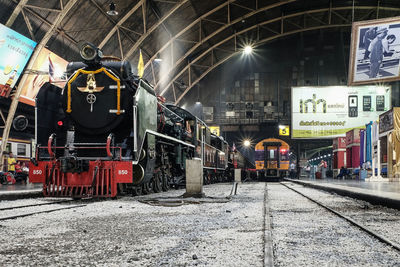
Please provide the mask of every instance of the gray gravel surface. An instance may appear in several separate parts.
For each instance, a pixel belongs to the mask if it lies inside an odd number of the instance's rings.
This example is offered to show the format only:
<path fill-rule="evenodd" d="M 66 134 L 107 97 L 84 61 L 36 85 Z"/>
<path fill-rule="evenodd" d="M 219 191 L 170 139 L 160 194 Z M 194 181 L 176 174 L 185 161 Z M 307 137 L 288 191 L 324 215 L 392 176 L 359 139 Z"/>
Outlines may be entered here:
<path fill-rule="evenodd" d="M 214 197 L 204 199 L 204 203 L 194 204 L 196 199 L 190 199 L 189 203 L 173 207 L 158 205 L 168 201 L 180 200 L 183 190 L 177 190 L 140 197 L 125 197 L 113 200 L 84 203 L 86 207 L 77 208 L 0 222 L 0 266 L 263 266 L 263 204 L 265 183 L 246 183 L 239 186 L 237 195 L 227 203 L 224 198 L 231 192 L 231 184 L 221 184 L 206 186 L 204 190 L 207 196 Z M 272 234 L 276 266 L 400 266 L 400 254 L 292 191 L 278 184 L 268 184 L 268 202 L 273 229 Z M 386 220 L 378 214 L 387 212 L 383 209 L 349 199 L 306 188 L 299 188 L 320 200 L 332 202 L 334 207 L 347 209 L 350 215 L 359 214 L 367 222 L 372 222 L 371 217 L 380 218 L 385 227 L 394 229 L 399 232 L 393 224 L 398 218 L 394 211 Z M 1 201 L 0 207 L 15 206 L 51 201 L 55 199 L 33 199 L 29 200 Z M 358 211 L 363 205 L 367 205 L 363 213 Z M 64 203 L 59 206 L 75 205 L 75 203 Z M 0 211 L 0 217 L 6 215 L 5 211 Z M 140 202 L 150 200 L 151 205 Z"/>
<path fill-rule="evenodd" d="M 272 220 L 275 260 L 275 266 L 400 266 L 400 253 L 385 245 L 333 214 L 320 207 L 298 194 L 279 184 L 268 184 L 268 193 L 270 204 L 270 209 Z"/>
<path fill-rule="evenodd" d="M 393 209 L 377 205 L 373 205 L 365 201 L 330 193 L 321 190 L 317 190 L 292 183 L 285 183 L 287 184 L 295 189 L 333 209 L 351 218 L 369 229 L 370 229 L 386 238 L 399 244 L 400 244 L 400 210 Z"/>
<path fill-rule="evenodd" d="M 227 203 L 210 203 L 183 205 L 176 207 L 153 206 L 138 202 L 138 198 L 126 197 L 117 200 L 103 201 L 92 203 L 85 207 L 26 217 L 19 219 L 0 222 L 1 235 L 0 266 L 167 266 L 262 266 L 263 255 L 262 246 L 262 220 L 264 184 L 245 184 L 238 187 L 239 194 Z M 231 184 L 220 184 L 205 187 L 206 196 L 220 197 L 228 195 L 231 189 Z M 183 194 L 183 190 L 150 195 L 151 198 L 179 196 Z"/>

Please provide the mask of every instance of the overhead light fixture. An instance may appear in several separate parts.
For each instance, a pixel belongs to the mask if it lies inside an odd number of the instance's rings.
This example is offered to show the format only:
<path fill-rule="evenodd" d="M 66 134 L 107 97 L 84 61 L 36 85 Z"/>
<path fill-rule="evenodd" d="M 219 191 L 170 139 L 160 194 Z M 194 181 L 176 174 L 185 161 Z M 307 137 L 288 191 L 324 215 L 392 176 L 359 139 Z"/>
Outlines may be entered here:
<path fill-rule="evenodd" d="M 115 2 L 111 2 L 109 6 L 109 9 L 106 13 L 111 16 L 115 16 L 119 14 L 118 13 L 115 9 L 116 9 L 116 7 L 114 3 Z"/>
<path fill-rule="evenodd" d="M 251 141 L 247 139 L 246 138 L 243 142 L 243 145 L 246 147 L 250 147 L 251 143 Z"/>
<path fill-rule="evenodd" d="M 154 61 L 157 62 L 162 62 L 163 61 L 162 58 L 155 58 Z"/>
<path fill-rule="evenodd" d="M 200 100 L 196 101 L 196 105 L 200 105 L 202 103 L 199 101 Z"/>
<path fill-rule="evenodd" d="M 248 46 L 245 46 L 244 51 L 244 53 L 248 55 L 251 54 L 253 49 L 252 48 L 250 45 L 246 45 Z"/>

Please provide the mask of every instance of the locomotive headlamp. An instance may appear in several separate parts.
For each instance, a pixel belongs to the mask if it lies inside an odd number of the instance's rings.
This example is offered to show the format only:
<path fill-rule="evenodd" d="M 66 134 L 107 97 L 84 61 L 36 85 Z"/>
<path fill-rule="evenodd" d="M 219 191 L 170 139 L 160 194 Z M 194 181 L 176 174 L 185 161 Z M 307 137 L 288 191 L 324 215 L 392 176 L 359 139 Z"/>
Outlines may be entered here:
<path fill-rule="evenodd" d="M 98 62 L 103 56 L 103 54 L 101 50 L 92 44 L 88 42 L 86 42 L 80 45 L 80 54 L 83 59 L 88 62 Z"/>

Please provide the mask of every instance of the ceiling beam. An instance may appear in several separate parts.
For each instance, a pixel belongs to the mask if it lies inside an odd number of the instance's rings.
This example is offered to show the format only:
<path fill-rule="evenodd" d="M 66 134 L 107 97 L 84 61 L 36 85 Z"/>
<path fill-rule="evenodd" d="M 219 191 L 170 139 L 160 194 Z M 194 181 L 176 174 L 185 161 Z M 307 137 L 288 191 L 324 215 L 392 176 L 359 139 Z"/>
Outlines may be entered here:
<path fill-rule="evenodd" d="M 62 22 L 64 18 L 72 8 L 76 4 L 78 0 L 70 0 L 64 7 L 61 12 L 58 13 L 57 16 L 49 30 L 46 33 L 40 42 L 36 47 L 32 56 L 30 59 L 26 69 L 32 69 L 34 63 L 41 51 L 46 45 L 50 39 L 54 34 L 59 26 Z M 3 132 L 2 140 L 0 152 L 0 164 L 3 165 L 3 156 L 6 149 L 8 138 L 14 116 L 17 108 L 20 95 L 23 88 L 28 77 L 28 74 L 24 74 L 21 79 L 18 86 L 14 97 L 11 103 L 6 122 L 5 128 Z"/>
<path fill-rule="evenodd" d="M 278 38 L 302 32 L 311 31 L 321 29 L 340 27 L 349 27 L 352 25 L 350 24 L 332 24 L 330 25 L 325 25 L 307 28 L 301 29 L 299 29 L 281 34 L 276 35 L 268 38 L 263 39 L 256 43 L 255 46 L 259 46 L 260 45 Z M 185 95 L 209 73 L 217 67 L 228 60 L 237 55 L 241 53 L 241 51 L 236 51 L 226 57 L 218 62 L 214 64 L 210 67 L 203 73 L 194 81 L 193 81 L 191 85 L 187 87 L 183 93 L 177 98 L 174 104 L 178 106 L 179 103 Z"/>
<path fill-rule="evenodd" d="M 36 6 L 32 5 L 25 5 L 24 7 L 35 9 L 36 9 L 52 12 L 56 12 L 58 13 L 62 11 L 62 10 L 57 9 L 53 9 L 49 8 Z"/>
<path fill-rule="evenodd" d="M 6 26 L 10 28 L 12 28 L 11 27 L 21 11 L 27 2 L 29 0 L 20 0 L 20 1 L 17 5 L 13 11 L 13 12 L 10 16 L 5 25 Z"/>
<path fill-rule="evenodd" d="M 155 86 L 155 91 L 162 84 L 164 84 L 166 79 L 169 77 L 171 72 L 180 64 L 191 54 L 199 47 L 205 42 L 212 38 L 224 30 L 241 21 L 246 18 L 250 17 L 258 13 L 266 11 L 280 6 L 286 4 L 297 1 L 298 0 L 285 0 L 285 1 L 266 6 L 257 10 L 249 12 L 249 13 L 234 20 L 232 20 L 228 23 L 222 26 L 211 34 L 207 36 L 199 42 L 195 44 L 183 55 L 175 63 L 170 69 L 169 67 L 169 71 L 163 75 Z M 182 33 L 190 28 L 186 28 L 173 38 L 175 39 L 180 36 Z M 202 15 L 199 19 L 201 19 L 206 16 Z M 214 9 L 215 11 L 219 10 L 219 7 Z M 208 16 L 211 15 L 207 13 L 207 17 Z M 227 4 L 223 4 L 224 7 Z M 145 69 L 147 65 L 146 63 Z"/>
<path fill-rule="evenodd" d="M 182 76 L 189 69 L 190 65 L 195 63 L 202 58 L 207 55 L 211 51 L 225 42 L 234 38 L 239 35 L 258 27 L 271 23 L 281 21 L 284 19 L 292 18 L 298 16 L 304 16 L 305 13 L 312 14 L 320 12 L 327 12 L 336 11 L 332 14 L 337 14 L 337 11 L 341 11 L 346 11 L 353 8 L 350 6 L 348 7 L 343 7 L 319 9 L 306 11 L 292 14 L 276 18 L 262 22 L 256 25 L 254 25 L 234 34 L 233 36 L 230 36 L 219 42 L 205 51 L 190 62 L 177 74 L 176 74 L 164 88 L 166 88 L 159 94 L 164 95 L 171 85 L 177 78 Z M 326 25 L 316 27 L 300 29 L 295 30 L 288 33 L 284 32 L 273 36 L 256 43 L 264 43 L 270 40 L 278 38 L 290 34 L 294 34 L 300 32 L 317 29 L 327 28 L 331 28 L 333 26 L 325 24 Z M 186 89 L 184 94 L 197 83 L 200 79 L 195 80 L 191 86 Z M 367 10 L 376 8 L 375 6 L 371 7 L 367 7 L 357 7 L 358 9 L 362 9 Z M 400 8 L 392 8 L 388 7 L 387 9 L 391 11 L 399 12 Z M 338 25 L 336 24 L 335 26 L 341 27 L 350 25 L 350 23 L 346 23 Z M 215 63 L 211 68 L 214 69 L 218 65 L 219 65 L 223 62 L 218 62 L 216 66 Z M 177 98 L 177 103 L 183 98 L 181 97 Z M 200 78 L 204 77 L 206 75 L 201 75 Z M 343 18 L 341 15 L 338 17 Z M 209 71 L 205 72 L 208 73 Z"/>
<path fill-rule="evenodd" d="M 27 8 L 23 11 L 26 11 L 30 13 L 42 22 L 50 27 L 52 26 L 52 23 L 48 21 L 42 17 L 34 11 L 28 8 Z M 76 45 L 77 43 L 78 42 L 64 32 L 57 28 L 57 29 L 54 30 L 58 31 L 56 32 L 62 35 L 68 40 L 72 43 Z"/>
<path fill-rule="evenodd" d="M 108 33 L 101 43 L 98 46 L 100 49 L 104 47 L 104 46 L 110 39 L 121 25 L 136 11 L 141 7 L 142 7 L 143 3 L 146 0 L 140 0 L 137 4 L 130 9 L 114 26 Z M 93 0 L 92 1 L 93 3 Z"/>
<path fill-rule="evenodd" d="M 139 47 L 146 38 L 156 29 L 161 25 L 164 25 L 163 22 L 173 14 L 189 0 L 181 0 L 172 8 L 161 18 L 159 19 L 157 23 L 147 30 L 147 33 L 142 35 L 129 50 L 125 55 L 125 59 L 128 59 Z M 156 52 L 153 56 L 151 61 L 158 56 Z M 170 34 L 168 30 L 166 31 Z M 147 64 L 151 63 L 149 61 Z"/>

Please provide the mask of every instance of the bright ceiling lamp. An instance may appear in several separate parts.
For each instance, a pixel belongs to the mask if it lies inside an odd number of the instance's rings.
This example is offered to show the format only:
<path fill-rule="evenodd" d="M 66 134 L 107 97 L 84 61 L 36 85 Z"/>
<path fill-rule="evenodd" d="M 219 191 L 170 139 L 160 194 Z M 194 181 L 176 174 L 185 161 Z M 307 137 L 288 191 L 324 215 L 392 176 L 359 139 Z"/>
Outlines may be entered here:
<path fill-rule="evenodd" d="M 243 142 L 243 145 L 246 147 L 250 147 L 251 143 L 251 141 L 247 139 L 246 138 Z"/>
<path fill-rule="evenodd" d="M 244 53 L 247 55 L 251 54 L 253 50 L 253 49 L 250 45 L 246 45 L 244 49 Z"/>

